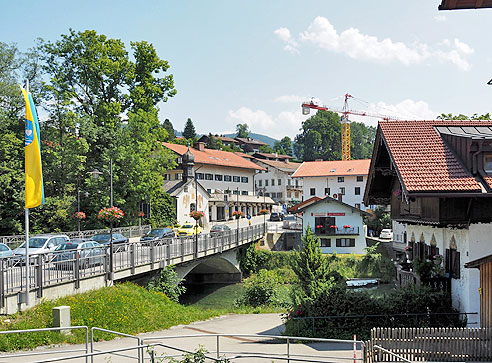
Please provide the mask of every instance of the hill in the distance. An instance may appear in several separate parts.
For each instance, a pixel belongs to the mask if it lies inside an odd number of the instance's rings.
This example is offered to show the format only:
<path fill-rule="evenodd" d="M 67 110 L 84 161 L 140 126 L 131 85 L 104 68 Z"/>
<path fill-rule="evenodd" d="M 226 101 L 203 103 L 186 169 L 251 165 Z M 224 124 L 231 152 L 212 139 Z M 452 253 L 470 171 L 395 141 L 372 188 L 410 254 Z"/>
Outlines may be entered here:
<path fill-rule="evenodd" d="M 272 138 L 266 135 L 250 132 L 249 135 L 250 138 L 258 140 L 263 142 L 266 143 L 272 147 L 273 147 L 275 142 L 280 140 Z M 230 133 L 232 134 L 224 134 L 224 136 L 233 138 L 237 135 L 234 133 Z"/>

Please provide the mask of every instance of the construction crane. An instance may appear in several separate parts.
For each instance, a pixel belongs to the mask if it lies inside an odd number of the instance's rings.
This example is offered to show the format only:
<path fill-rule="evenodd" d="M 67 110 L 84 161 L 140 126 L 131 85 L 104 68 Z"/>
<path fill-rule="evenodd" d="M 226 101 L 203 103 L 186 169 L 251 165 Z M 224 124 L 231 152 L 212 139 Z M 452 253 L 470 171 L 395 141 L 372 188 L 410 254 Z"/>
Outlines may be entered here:
<path fill-rule="evenodd" d="M 351 140 L 350 121 L 348 118 L 349 114 L 353 115 L 375 117 L 385 120 L 399 120 L 396 117 L 366 112 L 367 111 L 350 110 L 348 107 L 348 100 L 355 97 L 347 93 L 344 97 L 344 105 L 342 110 L 325 106 L 321 106 L 314 103 L 313 98 L 310 102 L 302 103 L 302 111 L 303 115 L 308 115 L 311 109 L 330 111 L 342 114 L 341 115 L 341 132 L 342 160 L 351 160 Z"/>

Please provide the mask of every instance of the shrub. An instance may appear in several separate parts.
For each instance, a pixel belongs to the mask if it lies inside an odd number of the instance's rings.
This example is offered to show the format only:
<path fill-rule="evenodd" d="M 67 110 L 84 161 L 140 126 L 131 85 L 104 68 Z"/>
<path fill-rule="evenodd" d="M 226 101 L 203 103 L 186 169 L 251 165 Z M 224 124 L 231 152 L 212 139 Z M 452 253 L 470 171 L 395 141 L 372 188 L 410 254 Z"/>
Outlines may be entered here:
<path fill-rule="evenodd" d="M 175 270 L 174 266 L 167 266 L 161 270 L 159 275 L 148 283 L 148 289 L 152 291 L 156 291 L 161 292 L 168 296 L 172 301 L 179 302 L 179 296 L 186 291 L 186 287 L 182 286 L 183 280 L 179 278 Z"/>
<path fill-rule="evenodd" d="M 244 288 L 243 295 L 237 301 L 237 305 L 247 305 L 255 307 L 272 304 L 276 302 L 277 300 L 280 283 L 277 273 L 263 269 L 244 280 Z"/>

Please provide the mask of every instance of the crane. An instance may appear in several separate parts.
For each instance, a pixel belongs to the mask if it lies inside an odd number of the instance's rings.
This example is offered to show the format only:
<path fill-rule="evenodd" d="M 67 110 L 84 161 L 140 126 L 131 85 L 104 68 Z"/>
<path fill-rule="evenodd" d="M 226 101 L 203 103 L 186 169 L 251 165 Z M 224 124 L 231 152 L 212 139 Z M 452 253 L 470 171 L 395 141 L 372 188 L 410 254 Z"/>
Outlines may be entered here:
<path fill-rule="evenodd" d="M 344 97 L 344 105 L 342 109 L 338 109 L 325 106 L 321 106 L 314 103 L 313 98 L 310 102 L 302 103 L 302 111 L 303 115 L 308 115 L 311 109 L 330 111 L 342 114 L 341 121 L 341 132 L 342 160 L 351 160 L 351 140 L 350 121 L 348 118 L 348 114 L 354 115 L 374 117 L 380 118 L 384 120 L 399 120 L 396 117 L 390 116 L 367 112 L 366 111 L 350 110 L 348 107 L 348 100 L 355 97 L 347 93 Z"/>

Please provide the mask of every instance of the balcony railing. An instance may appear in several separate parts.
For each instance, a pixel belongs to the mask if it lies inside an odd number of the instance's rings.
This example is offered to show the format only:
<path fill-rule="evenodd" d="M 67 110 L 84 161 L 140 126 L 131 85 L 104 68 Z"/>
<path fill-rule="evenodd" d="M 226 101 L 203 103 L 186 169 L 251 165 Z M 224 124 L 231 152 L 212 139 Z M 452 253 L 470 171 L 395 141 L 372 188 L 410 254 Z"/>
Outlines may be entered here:
<path fill-rule="evenodd" d="M 353 227 L 343 228 L 345 227 L 327 228 L 322 227 L 320 228 L 316 227 L 315 229 L 315 233 L 316 235 L 325 236 L 348 235 L 359 235 L 359 227 Z"/>

